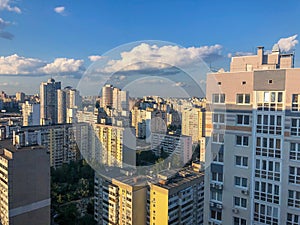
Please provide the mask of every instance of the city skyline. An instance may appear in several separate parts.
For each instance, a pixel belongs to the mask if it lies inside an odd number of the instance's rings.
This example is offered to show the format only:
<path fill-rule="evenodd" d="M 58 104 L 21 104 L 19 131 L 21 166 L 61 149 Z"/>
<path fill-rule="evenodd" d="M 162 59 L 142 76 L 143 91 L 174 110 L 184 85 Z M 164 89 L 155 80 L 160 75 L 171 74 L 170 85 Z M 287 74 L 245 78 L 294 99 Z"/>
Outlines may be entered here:
<path fill-rule="evenodd" d="M 221 3 L 217 5 L 210 2 L 191 1 L 183 3 L 178 1 L 174 2 L 147 2 L 139 1 L 128 3 L 120 1 L 112 3 L 107 1 L 78 3 L 67 1 L 52 2 L 42 3 L 38 1 L 33 2 L 1 0 L 0 9 L 2 13 L 0 23 L 0 46 L 2 50 L 0 57 L 0 89 L 12 95 L 21 88 L 25 93 L 32 94 L 38 93 L 38 84 L 52 77 L 62 81 L 63 86 L 72 86 L 76 88 L 82 75 L 95 61 L 107 63 L 104 67 L 105 72 L 111 73 L 121 71 L 127 66 L 121 53 L 126 54 L 131 63 L 137 63 L 136 59 L 140 53 L 144 56 L 143 60 L 153 59 L 153 55 L 159 58 L 162 63 L 167 56 L 167 62 L 179 68 L 195 62 L 194 56 L 202 58 L 208 68 L 214 70 L 223 67 L 228 71 L 229 56 L 238 54 L 242 55 L 255 54 L 256 46 L 263 44 L 268 50 L 281 39 L 280 46 L 283 50 L 294 50 L 297 56 L 298 51 L 296 47 L 299 30 L 295 24 L 299 19 L 298 11 L 300 4 L 296 1 L 289 1 L 283 5 L 276 1 L 271 3 L 254 1 L 251 5 L 244 3 Z M 140 41 L 121 49 L 110 64 L 104 58 L 112 49 L 134 41 Z M 151 43 L 143 40 L 157 40 L 168 41 L 155 48 L 155 41 Z M 144 67 L 135 67 L 134 72 L 142 72 Z M 185 80 L 177 82 L 173 85 L 183 86 Z M 296 56 L 295 62 L 295 67 L 299 67 L 300 63 Z M 172 43 L 177 44 L 179 48 L 172 48 Z M 257 25 L 262 21 L 266 24 L 263 26 Z M 157 84 L 161 84 L 161 79 L 157 79 Z M 171 89 L 172 85 L 166 84 Z"/>

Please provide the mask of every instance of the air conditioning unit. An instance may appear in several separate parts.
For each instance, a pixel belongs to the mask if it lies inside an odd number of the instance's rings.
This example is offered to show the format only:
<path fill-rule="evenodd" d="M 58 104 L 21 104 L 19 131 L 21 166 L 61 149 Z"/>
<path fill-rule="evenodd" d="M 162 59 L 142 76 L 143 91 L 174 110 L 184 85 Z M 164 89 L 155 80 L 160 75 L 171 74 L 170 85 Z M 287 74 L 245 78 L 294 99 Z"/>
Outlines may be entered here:
<path fill-rule="evenodd" d="M 216 186 L 216 184 L 215 183 L 211 183 L 210 186 L 211 188 L 215 188 Z"/>
<path fill-rule="evenodd" d="M 233 208 L 232 211 L 233 213 L 238 214 L 239 213 L 239 209 L 235 208 Z"/>
<path fill-rule="evenodd" d="M 214 202 L 210 202 L 210 206 L 213 207 L 215 206 L 215 203 Z"/>
<path fill-rule="evenodd" d="M 222 204 L 217 204 L 216 207 L 218 209 L 222 209 L 223 208 Z"/>
<path fill-rule="evenodd" d="M 245 195 L 249 195 L 249 190 L 241 190 L 241 193 Z"/>

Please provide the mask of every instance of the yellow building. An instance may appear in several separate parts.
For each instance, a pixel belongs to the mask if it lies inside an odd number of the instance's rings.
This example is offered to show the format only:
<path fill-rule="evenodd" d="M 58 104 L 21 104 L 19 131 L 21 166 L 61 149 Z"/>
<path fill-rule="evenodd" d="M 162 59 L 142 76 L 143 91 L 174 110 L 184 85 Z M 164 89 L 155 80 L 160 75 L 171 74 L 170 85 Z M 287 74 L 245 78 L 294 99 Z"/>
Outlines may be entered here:
<path fill-rule="evenodd" d="M 187 169 L 186 169 L 174 174 L 174 171 L 167 171 L 158 175 L 159 182 L 150 184 L 150 196 L 149 217 L 151 225 L 164 225 L 187 224 L 203 224 L 204 195 L 204 174 Z"/>
<path fill-rule="evenodd" d="M 99 139 L 100 149 L 100 162 L 106 165 L 111 166 L 115 166 L 122 167 L 126 165 L 135 166 L 136 162 L 136 141 L 134 128 L 115 126 L 103 124 L 94 124 L 94 128 L 95 132 Z"/>
<path fill-rule="evenodd" d="M 147 196 L 147 185 L 145 177 L 135 177 L 122 175 L 112 179 L 108 179 L 103 176 L 96 175 L 95 180 L 95 213 L 94 217 L 98 224 L 108 224 L 131 225 L 142 225 L 146 224 L 147 216 L 146 210 Z"/>

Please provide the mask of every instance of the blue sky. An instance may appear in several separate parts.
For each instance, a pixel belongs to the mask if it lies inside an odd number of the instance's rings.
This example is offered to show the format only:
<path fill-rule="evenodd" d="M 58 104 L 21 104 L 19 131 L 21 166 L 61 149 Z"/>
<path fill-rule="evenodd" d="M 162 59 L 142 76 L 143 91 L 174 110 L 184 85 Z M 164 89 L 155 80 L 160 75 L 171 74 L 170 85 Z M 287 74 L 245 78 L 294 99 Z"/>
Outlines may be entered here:
<path fill-rule="evenodd" d="M 213 58 L 207 61 L 213 67 L 229 67 L 228 53 L 233 54 L 237 52 L 254 52 L 257 45 L 262 45 L 269 49 L 281 38 L 289 37 L 300 33 L 300 1 L 296 0 L 286 1 L 267 0 L 261 1 L 194 1 L 190 0 L 182 1 L 174 0 L 170 1 L 158 0 L 144 1 L 140 0 L 130 1 L 119 0 L 95 1 L 87 0 L 83 1 L 65 0 L 44 1 L 36 0 L 0 0 L 0 18 L 7 23 L 0 27 L 0 31 L 15 37 L 10 39 L 0 38 L 0 56 L 4 59 L 15 54 L 17 55 L 9 60 L 18 60 L 22 57 L 22 62 L 35 61 L 26 71 L 26 75 L 21 73 L 22 79 L 31 77 L 30 69 L 35 77 L 42 76 L 45 70 L 33 71 L 48 64 L 47 77 L 53 71 L 51 65 L 59 58 L 55 63 L 61 65 L 63 61 L 69 63 L 69 67 L 61 72 L 65 77 L 69 71 L 73 74 L 85 70 L 91 62 L 88 57 L 92 55 L 102 55 L 117 46 L 131 42 L 145 40 L 160 40 L 175 43 L 185 48 L 221 45 L 217 53 L 223 57 L 217 59 Z M 0 59 L 0 74 L 7 74 L 0 77 L 0 89 L 13 93 L 18 87 L 22 88 L 19 84 L 2 69 Z M 29 89 L 22 81 L 24 92 L 33 92 L 38 90 L 38 82 L 47 78 L 40 77 L 34 82 L 34 88 Z M 296 66 L 300 66 L 299 50 L 296 45 Z M 66 70 L 75 63 L 75 69 Z M 55 12 L 55 7 L 64 7 L 59 9 Z M 72 84 L 77 83 L 73 79 Z M 18 69 L 22 70 L 22 66 Z"/>

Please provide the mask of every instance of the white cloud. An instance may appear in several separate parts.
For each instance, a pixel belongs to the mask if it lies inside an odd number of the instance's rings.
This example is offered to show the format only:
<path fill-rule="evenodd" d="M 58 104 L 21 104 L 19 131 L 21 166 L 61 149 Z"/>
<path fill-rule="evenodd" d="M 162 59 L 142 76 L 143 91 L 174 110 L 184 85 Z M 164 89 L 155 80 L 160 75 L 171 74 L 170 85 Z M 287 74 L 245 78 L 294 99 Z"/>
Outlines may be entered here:
<path fill-rule="evenodd" d="M 297 34 L 286 38 L 282 38 L 276 43 L 278 44 L 281 51 L 283 51 L 287 52 L 294 49 L 297 44 L 298 44 L 298 40 L 296 40 L 296 39 L 298 35 Z"/>
<path fill-rule="evenodd" d="M 55 7 L 54 10 L 56 13 L 63 15 L 65 15 L 65 7 L 63 6 L 57 6 L 59 7 Z"/>
<path fill-rule="evenodd" d="M 80 60 L 63 58 L 58 58 L 53 61 L 48 63 L 42 60 L 34 58 L 28 58 L 16 54 L 8 56 L 0 56 L 0 75 L 41 75 L 45 74 L 60 75 L 74 75 L 79 74 L 83 72 L 85 68 L 83 67 L 84 61 Z"/>
<path fill-rule="evenodd" d="M 47 74 L 61 74 L 76 73 L 81 72 L 84 68 L 83 66 L 84 62 L 83 60 L 79 60 L 63 58 L 56 58 L 53 63 L 49 63 L 42 68 L 40 70 Z"/>
<path fill-rule="evenodd" d="M 143 43 L 128 51 L 120 53 L 121 59 L 119 60 L 110 60 L 104 70 L 104 72 L 112 73 L 113 72 L 122 71 L 139 70 L 151 68 L 156 68 L 160 69 L 169 68 L 173 66 L 180 67 L 187 66 L 200 61 L 200 59 L 206 59 L 212 56 L 220 56 L 221 52 L 222 46 L 217 44 L 212 46 L 191 47 L 187 48 L 175 46 L 167 45 L 160 47 L 156 45 L 151 45 Z"/>
<path fill-rule="evenodd" d="M 93 62 L 103 59 L 103 56 L 97 55 L 90 55 L 92 56 L 88 56 L 89 60 Z"/>
<path fill-rule="evenodd" d="M 5 10 L 18 13 L 21 13 L 21 9 L 15 6 L 11 6 L 11 2 L 13 1 L 10 0 L 0 0 L 0 10 Z"/>
<path fill-rule="evenodd" d="M 11 74 L 15 75 L 22 74 L 28 74 L 35 73 L 35 70 L 45 65 L 45 63 L 39 59 L 22 57 L 23 56 L 19 56 L 16 54 L 7 57 L 3 56 L 0 57 L 0 74 L 7 74 L 5 75 Z"/>

